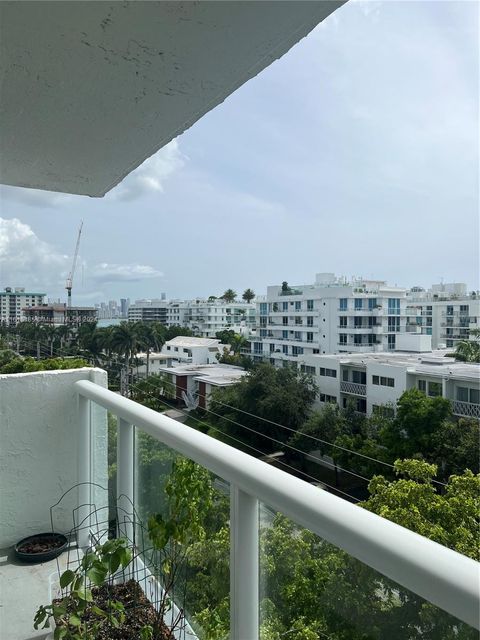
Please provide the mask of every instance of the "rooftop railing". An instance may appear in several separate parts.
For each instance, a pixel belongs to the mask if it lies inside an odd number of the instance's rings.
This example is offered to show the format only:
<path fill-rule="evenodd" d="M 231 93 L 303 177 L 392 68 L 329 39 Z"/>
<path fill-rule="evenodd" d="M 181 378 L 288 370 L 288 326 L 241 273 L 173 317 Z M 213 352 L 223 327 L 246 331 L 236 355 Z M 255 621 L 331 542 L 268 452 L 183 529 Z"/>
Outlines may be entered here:
<path fill-rule="evenodd" d="M 318 537 L 317 549 L 328 543 L 346 552 L 350 558 L 363 563 L 375 571 L 377 585 L 384 579 L 396 581 L 394 601 L 400 605 L 405 588 L 458 619 L 454 624 L 461 625 L 460 621 L 478 629 L 479 623 L 478 563 L 470 559 L 297 478 L 185 425 L 88 381 L 75 382 L 79 397 L 79 459 L 80 481 L 90 482 L 91 439 L 90 404 L 96 403 L 118 417 L 117 470 L 117 494 L 136 504 L 139 489 L 134 480 L 135 434 L 144 434 L 199 464 L 223 480 L 230 496 L 230 639 L 235 640 L 259 640 L 259 527 L 265 523 L 265 512 L 258 508 L 266 504 L 270 513 L 278 512 L 289 518 L 296 527 L 307 529 Z M 368 635 L 368 620 L 353 620 Z M 435 609 L 428 613 L 434 626 Z M 445 622 L 444 612 L 437 610 L 436 614 Z M 362 588 L 356 583 L 352 583 L 351 589 Z M 322 602 L 322 609 L 329 606 L 328 602 Z M 333 608 L 338 607 L 338 603 L 329 603 Z"/>

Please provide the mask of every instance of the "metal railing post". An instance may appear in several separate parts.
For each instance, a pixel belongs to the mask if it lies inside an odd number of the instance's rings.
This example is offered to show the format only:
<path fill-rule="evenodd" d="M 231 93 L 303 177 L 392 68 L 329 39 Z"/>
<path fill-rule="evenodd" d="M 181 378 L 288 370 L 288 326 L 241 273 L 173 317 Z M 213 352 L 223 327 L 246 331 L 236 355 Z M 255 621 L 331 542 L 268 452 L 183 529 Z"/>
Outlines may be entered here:
<path fill-rule="evenodd" d="M 134 427 L 126 421 L 117 417 L 117 482 L 118 516 L 118 532 L 121 537 L 125 537 L 129 542 L 133 543 L 133 526 L 134 484 Z"/>
<path fill-rule="evenodd" d="M 91 422 L 90 417 L 91 401 L 79 394 L 78 403 L 78 479 L 79 485 L 78 492 L 78 521 L 79 527 L 77 535 L 77 543 L 80 548 L 84 549 L 89 546 L 89 532 L 90 526 L 89 515 L 91 511 L 91 453 L 90 449 L 91 431 Z"/>
<path fill-rule="evenodd" d="M 230 541 L 231 545 L 230 558 L 230 640 L 258 640 L 259 632 L 259 504 L 257 499 L 244 492 L 234 485 L 230 487 Z"/>

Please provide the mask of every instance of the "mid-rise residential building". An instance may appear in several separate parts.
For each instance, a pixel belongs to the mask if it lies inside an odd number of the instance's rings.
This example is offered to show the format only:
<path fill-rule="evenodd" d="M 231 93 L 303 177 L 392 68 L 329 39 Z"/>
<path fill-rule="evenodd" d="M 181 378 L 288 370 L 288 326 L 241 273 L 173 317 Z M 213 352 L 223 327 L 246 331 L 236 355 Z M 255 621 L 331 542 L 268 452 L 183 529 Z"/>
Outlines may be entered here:
<path fill-rule="evenodd" d="M 445 350 L 422 350 L 427 348 L 431 339 L 427 336 L 406 334 L 398 340 L 401 349 L 393 352 L 358 354 L 314 355 L 304 357 L 300 366 L 301 370 L 314 376 L 319 389 L 319 404 L 334 403 L 346 408 L 348 402 L 354 402 L 357 411 L 370 415 L 376 411 L 380 411 L 393 414 L 399 397 L 408 389 L 417 388 L 431 397 L 441 396 L 451 400 L 454 415 L 460 417 L 480 417 L 480 364 L 456 362 Z"/>
<path fill-rule="evenodd" d="M 132 322 L 139 321 L 147 322 L 156 321 L 167 325 L 168 311 L 168 302 L 163 298 L 161 299 L 148 299 L 136 300 L 134 304 L 130 305 L 128 309 L 128 320 Z"/>
<path fill-rule="evenodd" d="M 406 331 L 406 289 L 389 286 L 383 281 L 356 279 L 349 282 L 330 273 L 317 274 L 315 284 L 290 286 L 285 282 L 280 286 L 268 286 L 266 300 L 257 303 L 258 325 L 257 337 L 251 341 L 253 359 L 268 358 L 275 366 L 287 362 L 296 362 L 299 356 L 348 352 L 358 353 L 394 350 L 397 335 Z"/>
<path fill-rule="evenodd" d="M 26 291 L 24 287 L 7 287 L 2 291 L 0 291 L 0 324 L 8 326 L 14 326 L 19 322 L 26 320 L 24 310 L 25 308 L 32 307 L 43 304 L 46 294 L 44 293 Z"/>
<path fill-rule="evenodd" d="M 97 310 L 93 307 L 69 307 L 65 304 L 44 304 L 25 308 L 23 311 L 26 321 L 51 325 L 56 326 L 67 325 L 77 327 L 84 323 L 97 321 Z"/>
<path fill-rule="evenodd" d="M 468 293 L 464 283 L 451 283 L 447 284 L 434 285 L 427 291 L 417 287 L 413 288 L 407 295 L 407 331 L 430 335 L 432 339 L 432 348 L 455 348 L 460 341 L 467 340 L 471 337 L 471 329 L 479 329 L 480 307 L 480 296 L 475 292 Z"/>
<path fill-rule="evenodd" d="M 242 301 L 226 302 L 220 299 L 200 299 L 181 301 L 174 300 L 169 302 L 167 314 L 167 326 L 177 325 L 188 328 L 197 336 L 208 338 L 214 338 L 217 332 L 227 329 L 232 329 L 237 333 L 248 334 L 255 326 L 256 319 L 255 315 L 256 309 L 255 304 Z"/>

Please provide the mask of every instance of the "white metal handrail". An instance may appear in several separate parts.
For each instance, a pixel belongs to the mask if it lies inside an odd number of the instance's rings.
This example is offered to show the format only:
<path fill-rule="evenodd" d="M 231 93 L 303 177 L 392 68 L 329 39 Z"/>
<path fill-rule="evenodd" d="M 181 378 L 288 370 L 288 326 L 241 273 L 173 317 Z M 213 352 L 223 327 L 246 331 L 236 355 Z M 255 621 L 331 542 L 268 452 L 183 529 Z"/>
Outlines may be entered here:
<path fill-rule="evenodd" d="M 394 581 L 475 628 L 480 628 L 479 563 L 383 518 L 309 484 L 221 442 L 89 381 L 79 381 L 75 383 L 80 397 L 80 420 L 84 422 L 89 412 L 85 410 L 84 399 L 91 400 L 116 414 L 125 425 L 133 425 L 228 481 L 234 498 L 231 512 L 232 546 L 232 639 L 239 640 L 258 638 L 258 521 L 255 508 L 260 500 Z"/>

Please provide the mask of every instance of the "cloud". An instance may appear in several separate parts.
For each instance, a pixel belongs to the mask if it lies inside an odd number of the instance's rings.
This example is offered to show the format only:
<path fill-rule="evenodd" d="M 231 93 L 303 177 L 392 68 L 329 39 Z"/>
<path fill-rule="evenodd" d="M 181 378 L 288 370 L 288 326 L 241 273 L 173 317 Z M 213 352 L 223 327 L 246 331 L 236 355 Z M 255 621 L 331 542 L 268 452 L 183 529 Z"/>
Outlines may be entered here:
<path fill-rule="evenodd" d="M 163 277 L 163 273 L 148 265 L 134 264 L 116 264 L 102 263 L 93 267 L 90 277 L 99 283 L 134 282 L 138 282 L 147 279 L 158 278 Z"/>
<path fill-rule="evenodd" d="M 129 175 L 114 189 L 106 197 L 126 201 L 131 201 L 149 193 L 162 193 L 164 190 L 164 185 L 169 178 L 183 167 L 187 159 L 180 150 L 177 140 L 173 140 L 148 159 L 139 167 Z"/>
<path fill-rule="evenodd" d="M 68 271 L 70 258 L 63 254 L 56 252 L 52 246 L 38 238 L 31 227 L 16 218 L 10 219 L 0 218 L 0 279 L 5 286 L 24 286 L 29 289 L 36 288 L 45 291 L 50 288 L 57 287 L 64 281 Z"/>
<path fill-rule="evenodd" d="M 171 176 L 185 165 L 187 158 L 180 150 L 177 140 L 173 140 L 148 159 L 128 176 L 115 188 L 106 195 L 105 199 L 119 200 L 127 202 L 131 201 L 151 193 L 163 193 L 165 184 Z M 56 208 L 70 204 L 79 198 L 83 199 L 86 197 L 35 189 L 1 185 L 0 190 L 0 200 L 6 200 L 37 208 Z"/>
<path fill-rule="evenodd" d="M 66 194 L 42 190 L 8 186 L 0 186 L 0 201 L 5 200 L 11 201 L 38 208 L 54 208 L 60 206 L 64 206 L 72 201 L 73 196 Z"/>

